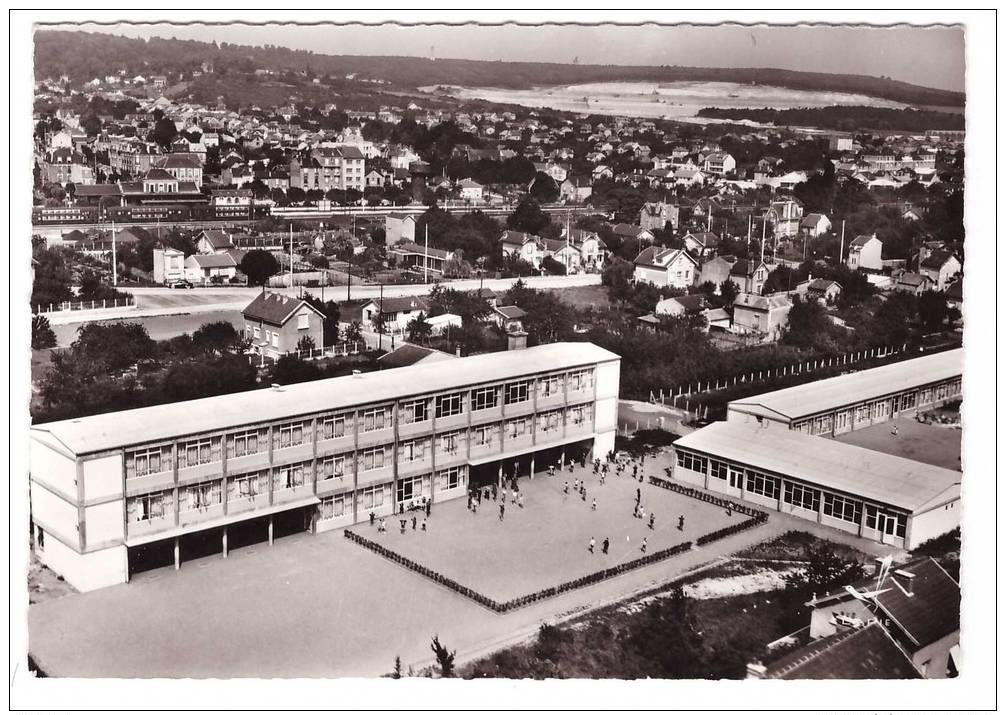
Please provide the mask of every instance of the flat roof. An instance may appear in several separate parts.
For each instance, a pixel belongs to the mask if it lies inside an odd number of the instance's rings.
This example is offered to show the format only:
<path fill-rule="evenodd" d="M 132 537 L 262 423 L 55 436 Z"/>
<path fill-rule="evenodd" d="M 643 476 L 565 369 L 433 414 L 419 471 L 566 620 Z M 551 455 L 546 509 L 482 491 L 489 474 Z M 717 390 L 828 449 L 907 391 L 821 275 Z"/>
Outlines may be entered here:
<path fill-rule="evenodd" d="M 732 401 L 728 405 L 728 409 L 777 419 L 781 416 L 793 420 L 899 392 L 915 387 L 963 375 L 963 347 L 942 352 L 761 394 Z"/>
<path fill-rule="evenodd" d="M 916 512 L 947 499 L 959 498 L 961 473 L 954 471 L 796 431 L 754 422 L 727 422 L 714 423 L 675 441 L 675 446 L 700 452 L 725 461 L 731 461 L 861 497 L 878 503 Z"/>
<path fill-rule="evenodd" d="M 527 374 L 567 369 L 621 359 L 618 355 L 588 342 L 561 342 L 512 351 L 483 354 L 450 360 L 425 362 L 410 366 L 288 385 L 276 390 L 269 387 L 243 392 L 34 425 L 31 430 L 32 437 L 43 442 L 53 439 L 78 455 L 174 439 L 188 435 L 210 432 L 399 399 L 404 397 L 446 391 L 452 388 L 519 377 Z"/>

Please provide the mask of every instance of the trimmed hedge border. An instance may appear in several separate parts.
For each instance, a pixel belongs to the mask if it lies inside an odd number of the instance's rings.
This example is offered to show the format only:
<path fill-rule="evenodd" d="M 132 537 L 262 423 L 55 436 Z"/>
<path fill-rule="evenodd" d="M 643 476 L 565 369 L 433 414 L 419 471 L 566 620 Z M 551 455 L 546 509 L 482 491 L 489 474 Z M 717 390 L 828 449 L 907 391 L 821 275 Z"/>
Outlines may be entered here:
<path fill-rule="evenodd" d="M 736 511 L 751 518 L 744 521 L 701 536 L 695 542 L 687 541 L 587 575 L 519 597 L 500 602 L 464 585 L 348 529 L 343 530 L 345 538 L 433 581 L 497 613 L 504 613 L 524 607 L 536 602 L 597 583 L 622 574 L 666 559 L 690 550 L 695 546 L 702 546 L 736 534 L 766 522 L 768 518 L 768 513 L 728 499 L 714 496 L 658 477 L 650 476 L 649 480 L 651 484 L 709 503 Z"/>
<path fill-rule="evenodd" d="M 660 561 L 693 549 L 693 542 L 689 541 L 639 557 L 631 561 L 601 570 L 555 586 L 548 587 L 532 593 L 501 602 L 484 595 L 408 558 L 346 528 L 344 534 L 346 538 L 382 556 L 464 596 L 497 613 L 504 613 L 524 607 L 541 600 L 553 597 L 577 589 L 582 588 L 653 563 Z"/>

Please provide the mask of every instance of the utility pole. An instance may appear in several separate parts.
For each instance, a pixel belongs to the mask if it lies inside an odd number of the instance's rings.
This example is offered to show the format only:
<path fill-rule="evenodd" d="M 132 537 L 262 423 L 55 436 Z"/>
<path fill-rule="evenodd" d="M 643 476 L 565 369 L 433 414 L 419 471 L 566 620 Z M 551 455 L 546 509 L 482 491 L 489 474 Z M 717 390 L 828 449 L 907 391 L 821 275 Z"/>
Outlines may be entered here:
<path fill-rule="evenodd" d="M 707 233 L 711 230 L 712 219 L 711 214 L 711 201 L 708 205 L 707 216 Z"/>
<path fill-rule="evenodd" d="M 763 264 L 764 260 L 764 255 L 766 235 L 766 231 L 767 221 L 763 218 L 762 234 L 761 243 L 760 260 Z"/>
<path fill-rule="evenodd" d="M 294 253 L 293 238 L 292 221 L 289 226 L 290 264 L 290 268 L 289 272 L 290 276 L 290 286 L 292 290 L 294 286 Z"/>
<path fill-rule="evenodd" d="M 424 251 L 424 284 L 428 283 L 428 263 L 429 259 L 428 252 L 428 221 L 425 226 Z"/>
<path fill-rule="evenodd" d="M 841 264 L 844 251 L 844 245 L 845 229 L 846 221 L 843 219 L 842 226 L 840 244 L 840 248 L 838 256 L 838 263 Z"/>
<path fill-rule="evenodd" d="M 383 283 L 381 283 L 379 290 L 378 324 L 379 350 L 382 350 L 383 338 L 383 331 L 384 327 L 383 318 Z"/>
<path fill-rule="evenodd" d="M 347 261 L 348 265 L 347 272 L 348 276 L 347 289 L 347 301 L 351 300 L 350 299 L 350 295 L 352 274 L 351 272 L 352 264 L 351 265 L 352 253 Z"/>
<path fill-rule="evenodd" d="M 112 269 L 113 277 L 112 275 L 113 287 L 117 287 L 117 261 L 115 237 L 115 230 L 114 219 L 111 224 L 112 263 Z"/>

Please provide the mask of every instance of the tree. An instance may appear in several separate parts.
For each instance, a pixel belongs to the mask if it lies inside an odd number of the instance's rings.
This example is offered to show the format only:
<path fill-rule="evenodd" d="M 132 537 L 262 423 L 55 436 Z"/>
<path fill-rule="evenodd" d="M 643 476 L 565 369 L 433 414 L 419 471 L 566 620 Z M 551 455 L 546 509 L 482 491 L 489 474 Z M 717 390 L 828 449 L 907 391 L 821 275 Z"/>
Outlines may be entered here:
<path fill-rule="evenodd" d="M 319 379 L 322 375 L 321 371 L 314 363 L 305 361 L 293 354 L 287 354 L 280 357 L 273 368 L 271 378 L 274 383 L 284 385 L 310 381 Z"/>
<path fill-rule="evenodd" d="M 349 343 L 356 343 L 362 341 L 362 324 L 358 321 L 353 321 L 345 328 L 344 335 L 345 341 Z"/>
<path fill-rule="evenodd" d="M 427 343 L 432 332 L 432 326 L 428 321 L 424 312 L 421 312 L 407 324 L 407 328 L 408 340 L 413 343 L 422 344 Z"/>
<path fill-rule="evenodd" d="M 192 335 L 193 346 L 207 353 L 221 354 L 238 350 L 242 346 L 243 338 L 229 321 L 216 321 L 202 324 Z"/>
<path fill-rule="evenodd" d="M 239 268 L 248 278 L 250 284 L 256 286 L 264 286 L 270 277 L 280 272 L 280 266 L 277 260 L 270 252 L 259 249 L 252 249 L 242 258 Z"/>
<path fill-rule="evenodd" d="M 392 679 L 400 679 L 402 676 L 402 665 L 400 656 L 396 655 L 392 675 Z"/>
<path fill-rule="evenodd" d="M 653 601 L 630 627 L 628 636 L 636 652 L 652 664 L 652 674 L 660 677 L 697 678 L 705 676 L 706 666 L 701 637 L 698 632 L 688 598 L 684 595 L 683 588 L 678 584 L 669 598 L 659 598 Z"/>
<path fill-rule="evenodd" d="M 91 364 L 108 372 L 120 371 L 133 365 L 139 361 L 153 357 L 156 346 L 143 325 L 138 323 L 87 323 L 78 328 L 78 335 L 71 347 L 74 357 Z"/>
<path fill-rule="evenodd" d="M 314 339 L 309 335 L 304 335 L 299 340 L 295 349 L 299 352 L 310 352 L 316 349 L 316 345 Z"/>
<path fill-rule="evenodd" d="M 539 204 L 532 197 L 525 195 L 520 200 L 512 213 L 507 217 L 506 224 L 508 229 L 537 235 L 551 223 L 550 217 L 542 211 Z"/>
<path fill-rule="evenodd" d="M 453 676 L 456 651 L 450 651 L 440 643 L 438 635 L 435 635 L 431 644 L 431 649 L 434 653 L 440 669 L 441 677 L 448 678 Z"/>
<path fill-rule="evenodd" d="M 50 322 L 46 316 L 37 315 L 32 317 L 31 332 L 31 349 L 36 350 L 47 348 L 55 347 L 57 342 L 55 334 L 51 327 Z"/>
<path fill-rule="evenodd" d="M 71 288 L 72 280 L 72 274 L 67 266 L 62 253 L 55 249 L 47 248 L 36 252 L 34 257 L 36 262 L 30 302 L 33 307 L 46 306 L 72 300 L 74 295 Z"/>
<path fill-rule="evenodd" d="M 305 293 L 303 299 L 310 305 L 323 314 L 323 345 L 334 345 L 339 339 L 339 333 L 340 309 L 338 304 L 334 301 L 323 301 L 310 293 Z"/>
<path fill-rule="evenodd" d="M 924 329 L 929 330 L 935 330 L 940 328 L 946 323 L 948 316 L 948 308 L 945 293 L 930 290 L 924 292 L 919 296 L 918 305 L 918 311 L 919 319 Z"/>
<path fill-rule="evenodd" d="M 632 280 L 634 273 L 634 267 L 632 263 L 621 258 L 616 257 L 602 270 L 602 284 L 608 286 L 609 297 L 616 301 L 624 301 L 628 299 L 632 291 Z"/>
<path fill-rule="evenodd" d="M 863 576 L 862 565 L 854 559 L 841 557 L 829 544 L 823 544 L 812 551 L 809 555 L 809 562 L 807 568 L 789 575 L 786 579 L 788 588 L 824 594 L 831 590 L 849 585 Z"/>
<path fill-rule="evenodd" d="M 165 149 L 169 148 L 177 135 L 177 129 L 173 120 L 163 116 L 156 121 L 154 128 L 151 131 L 148 139 L 156 143 L 160 146 Z"/>
<path fill-rule="evenodd" d="M 824 308 L 816 300 L 810 299 L 805 300 L 796 295 L 788 316 L 788 322 L 783 340 L 787 344 L 803 348 L 824 347 L 833 327 Z"/>
<path fill-rule="evenodd" d="M 725 306 L 732 306 L 736 298 L 739 294 L 739 289 L 736 283 L 728 278 L 721 283 L 719 287 L 721 300 Z"/>

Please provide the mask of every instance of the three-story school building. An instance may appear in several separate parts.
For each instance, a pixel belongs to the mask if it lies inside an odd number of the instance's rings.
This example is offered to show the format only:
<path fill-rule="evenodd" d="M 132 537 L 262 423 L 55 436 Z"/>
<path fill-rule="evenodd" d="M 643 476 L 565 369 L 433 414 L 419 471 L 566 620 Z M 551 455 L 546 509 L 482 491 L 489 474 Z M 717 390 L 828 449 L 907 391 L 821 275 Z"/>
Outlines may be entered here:
<path fill-rule="evenodd" d="M 570 455 L 604 454 L 615 446 L 620 356 L 589 343 L 556 343 L 520 350 L 482 355 L 36 425 L 31 429 L 30 490 L 35 547 L 40 559 L 80 591 L 127 581 L 145 554 L 162 553 L 178 567 L 190 544 L 195 554 L 209 541 L 226 556 L 229 532 L 259 530 L 271 542 L 279 525 L 318 532 L 400 512 L 428 501 L 437 502 L 465 495 L 471 480 L 507 475 L 524 476 Z"/>

